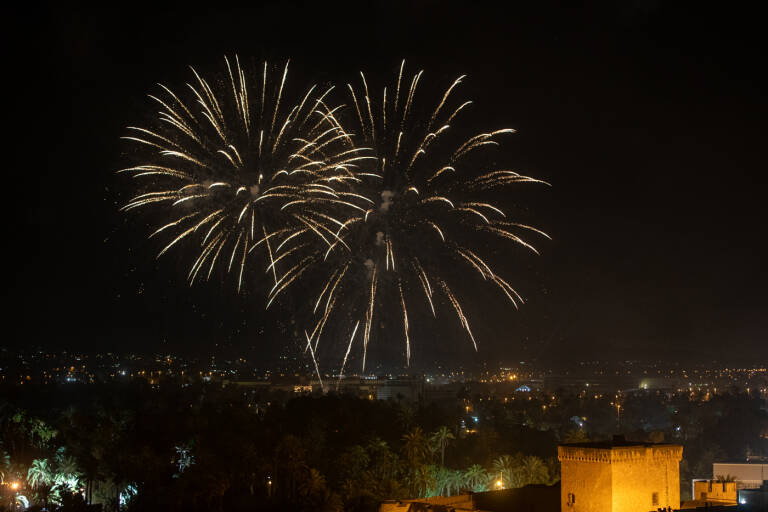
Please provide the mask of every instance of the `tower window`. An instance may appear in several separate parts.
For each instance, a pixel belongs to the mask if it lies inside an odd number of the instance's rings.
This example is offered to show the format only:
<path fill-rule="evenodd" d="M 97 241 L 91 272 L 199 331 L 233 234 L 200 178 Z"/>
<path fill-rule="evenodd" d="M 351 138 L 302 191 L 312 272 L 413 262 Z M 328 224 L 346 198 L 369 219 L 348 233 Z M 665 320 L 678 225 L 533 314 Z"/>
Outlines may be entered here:
<path fill-rule="evenodd" d="M 658 492 L 654 492 L 653 494 L 652 492 L 652 505 L 655 506 L 659 505 L 659 494 Z"/>
<path fill-rule="evenodd" d="M 569 507 L 574 505 L 575 503 L 575 494 L 571 493 L 568 493 L 567 500 L 567 504 Z"/>

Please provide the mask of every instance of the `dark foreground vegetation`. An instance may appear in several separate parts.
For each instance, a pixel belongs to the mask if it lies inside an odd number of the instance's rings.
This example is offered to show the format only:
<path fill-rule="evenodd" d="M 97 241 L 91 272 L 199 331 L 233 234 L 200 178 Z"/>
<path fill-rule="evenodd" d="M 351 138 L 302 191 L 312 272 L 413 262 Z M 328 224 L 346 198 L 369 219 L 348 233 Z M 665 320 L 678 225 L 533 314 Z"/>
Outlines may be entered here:
<path fill-rule="evenodd" d="M 680 472 L 683 492 L 693 477 L 711 477 L 711 461 L 725 458 L 742 460 L 748 455 L 768 455 L 765 401 L 756 394 L 721 394 L 703 401 L 650 393 L 625 399 L 619 428 L 615 409 L 609 403 L 577 396 L 556 398 L 526 397 L 506 402 L 464 394 L 444 405 L 415 404 L 402 400 L 378 401 L 333 394 L 325 396 L 255 395 L 240 388 L 202 382 L 157 388 L 141 382 L 125 383 L 4 388 L 0 397 L 0 475 L 3 481 L 0 510 L 15 507 L 70 511 L 92 509 L 141 511 L 146 510 L 253 510 L 374 511 L 381 500 L 523 486 L 530 483 L 552 484 L 560 480 L 555 448 L 558 442 L 605 438 L 621 429 L 641 437 L 683 443 L 685 450 Z"/>

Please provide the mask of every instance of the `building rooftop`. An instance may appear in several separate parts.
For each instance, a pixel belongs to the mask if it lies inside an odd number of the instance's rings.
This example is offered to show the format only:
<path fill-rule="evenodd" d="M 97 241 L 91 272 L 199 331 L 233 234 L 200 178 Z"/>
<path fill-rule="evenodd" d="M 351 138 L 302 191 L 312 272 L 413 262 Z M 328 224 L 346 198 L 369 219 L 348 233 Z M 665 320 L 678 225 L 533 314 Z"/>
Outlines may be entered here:
<path fill-rule="evenodd" d="M 716 461 L 712 464 L 734 465 L 755 466 L 768 466 L 768 462 L 750 461 L 749 462 L 745 461 Z"/>
<path fill-rule="evenodd" d="M 608 441 L 562 444 L 558 446 L 558 458 L 561 462 L 565 460 L 591 462 L 619 462 L 627 460 L 634 460 L 643 459 L 648 457 L 681 460 L 683 448 L 681 445 L 665 443 L 633 442 L 625 440 L 622 436 L 615 436 L 612 440 Z"/>
<path fill-rule="evenodd" d="M 624 435 L 614 435 L 612 439 L 610 440 L 591 442 L 567 443 L 563 443 L 559 446 L 567 447 L 580 448 L 607 449 L 629 447 L 653 447 L 676 446 L 680 446 L 669 443 L 658 443 L 639 441 L 631 441 L 626 439 Z"/>
<path fill-rule="evenodd" d="M 632 447 L 672 447 L 680 445 L 669 443 L 655 443 L 643 442 L 621 441 L 600 441 L 598 442 L 564 443 L 559 445 L 563 447 L 580 448 L 606 449 Z"/>

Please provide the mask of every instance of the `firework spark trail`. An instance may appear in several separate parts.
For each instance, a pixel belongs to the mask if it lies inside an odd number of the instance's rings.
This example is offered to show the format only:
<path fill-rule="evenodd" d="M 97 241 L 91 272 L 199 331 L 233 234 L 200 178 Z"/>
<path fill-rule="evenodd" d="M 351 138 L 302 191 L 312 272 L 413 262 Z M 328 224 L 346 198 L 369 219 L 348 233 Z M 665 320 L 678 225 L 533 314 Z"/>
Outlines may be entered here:
<path fill-rule="evenodd" d="M 473 335 L 470 329 L 468 321 L 458 301 L 455 297 L 445 281 L 441 280 L 439 281 L 455 310 L 463 326 L 469 334 L 475 350 L 477 351 L 477 345 Z"/>
<path fill-rule="evenodd" d="M 373 319 L 377 281 L 376 266 L 374 265 L 372 270 L 370 282 L 370 293 L 368 305 L 366 312 L 366 319 L 364 335 L 363 348 L 362 368 L 361 371 L 364 372 L 366 363 L 368 342 L 370 338 L 370 332 Z"/>
<path fill-rule="evenodd" d="M 313 361 L 317 377 L 323 393 L 325 390 L 324 384 L 323 384 L 319 367 L 317 360 L 315 356 L 315 351 L 311 345 L 311 341 L 306 331 L 304 331 L 305 336 L 307 339 L 307 346 L 310 352 L 312 361 Z"/>
<path fill-rule="evenodd" d="M 345 366 L 346 366 L 347 359 L 351 350 L 352 345 L 360 322 L 358 321 L 355 325 L 350 338 L 345 355 L 340 368 L 338 381 L 337 382 L 337 391 L 342 379 Z"/>
<path fill-rule="evenodd" d="M 273 253 L 271 247 L 264 225 L 262 225 L 262 231 L 267 249 L 269 257 L 270 263 L 268 271 L 271 267 L 273 275 L 275 284 L 276 286 L 278 281 L 277 276 L 274 257 L 273 258 Z"/>
<path fill-rule="evenodd" d="M 407 365 L 410 365 L 411 349 L 409 333 L 409 327 L 407 310 L 402 288 L 402 282 L 398 280 L 398 286 L 403 315 L 403 322 L 404 332 L 406 344 L 406 359 Z"/>

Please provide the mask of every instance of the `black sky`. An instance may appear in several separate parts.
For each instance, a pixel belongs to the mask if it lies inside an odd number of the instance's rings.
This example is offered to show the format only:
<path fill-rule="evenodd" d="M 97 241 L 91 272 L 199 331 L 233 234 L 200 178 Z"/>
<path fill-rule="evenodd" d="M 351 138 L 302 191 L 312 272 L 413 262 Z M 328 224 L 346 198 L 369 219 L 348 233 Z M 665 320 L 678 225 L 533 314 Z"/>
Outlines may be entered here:
<path fill-rule="evenodd" d="M 402 2 L 382 1 L 342 5 L 281 1 L 246 10 L 124 7 L 119 10 L 64 9 L 19 12 L 5 21 L 12 95 L 6 95 L 6 114 L 16 128 L 4 144 L 15 156 L 4 170 L 8 182 L 4 203 L 6 268 L 7 346 L 41 345 L 63 349 L 187 349 L 204 352 L 216 343 L 267 351 L 283 342 L 275 338 L 290 322 L 290 311 L 264 316 L 254 297 L 235 297 L 228 286 L 187 289 L 183 270 L 171 263 L 154 264 L 154 248 L 144 244 L 147 227 L 116 212 L 127 193 L 112 171 L 120 168 L 123 127 L 141 120 L 150 105 L 144 96 L 159 82 L 180 85 L 189 79 L 188 64 L 216 70 L 224 53 L 278 61 L 289 57 L 296 82 L 347 80 L 363 68 L 372 81 L 390 79 L 402 57 L 441 87 L 460 74 L 470 75 L 463 93 L 476 101 L 473 132 L 508 125 L 520 131 L 504 147 L 503 161 L 510 167 L 553 183 L 552 189 L 531 191 L 526 202 L 539 226 L 553 235 L 554 242 L 541 245 L 543 257 L 522 259 L 520 287 L 530 304 L 514 315 L 483 306 L 481 294 L 474 305 L 483 359 L 511 361 L 527 358 L 563 361 L 588 358 L 765 361 L 768 357 L 768 274 L 765 220 L 766 118 L 765 50 L 760 12 L 679 2 L 529 3 L 525 8 L 493 3 Z M 444 344 L 426 343 L 420 359 L 468 357 L 466 341 L 457 337 Z"/>

